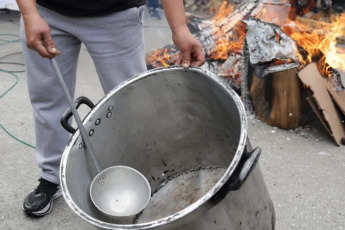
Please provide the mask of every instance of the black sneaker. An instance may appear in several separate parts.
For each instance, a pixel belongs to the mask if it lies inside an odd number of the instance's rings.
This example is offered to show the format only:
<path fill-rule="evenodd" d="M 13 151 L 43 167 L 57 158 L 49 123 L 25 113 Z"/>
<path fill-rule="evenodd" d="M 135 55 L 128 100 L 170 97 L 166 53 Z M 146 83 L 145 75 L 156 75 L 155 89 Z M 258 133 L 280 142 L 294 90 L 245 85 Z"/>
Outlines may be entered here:
<path fill-rule="evenodd" d="M 29 215 L 34 216 L 41 216 L 45 215 L 49 213 L 52 207 L 53 200 L 61 196 L 62 195 L 61 190 L 59 185 L 57 184 L 52 183 L 42 178 L 39 179 L 40 183 L 36 189 L 27 195 L 28 196 L 24 199 L 23 206 L 24 211 Z"/>

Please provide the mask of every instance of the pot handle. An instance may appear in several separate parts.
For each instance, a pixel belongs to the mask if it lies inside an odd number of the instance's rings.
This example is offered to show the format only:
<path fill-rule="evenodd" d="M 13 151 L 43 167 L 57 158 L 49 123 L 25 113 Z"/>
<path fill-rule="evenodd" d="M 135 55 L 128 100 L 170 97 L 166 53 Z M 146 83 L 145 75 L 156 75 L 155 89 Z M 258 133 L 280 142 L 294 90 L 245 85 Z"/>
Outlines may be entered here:
<path fill-rule="evenodd" d="M 62 116 L 61 121 L 61 125 L 62 125 L 64 129 L 73 134 L 76 132 L 76 129 L 75 129 L 70 125 L 68 121 L 72 116 L 73 114 L 70 108 L 68 108 L 64 113 Z M 87 98 L 88 97 L 80 96 L 82 97 L 78 97 L 74 102 L 76 109 L 78 109 L 79 108 L 81 104 L 85 104 L 91 109 L 93 109 L 95 106 L 92 101 Z"/>
<path fill-rule="evenodd" d="M 218 203 L 223 200 L 228 193 L 230 191 L 234 191 L 239 189 L 248 177 L 249 175 L 256 165 L 261 154 L 261 148 L 257 147 L 253 150 L 249 152 L 247 150 L 247 146 L 246 146 L 242 155 L 242 157 L 239 162 L 236 168 L 231 176 L 228 180 L 217 193 L 213 196 L 212 200 L 214 203 Z"/>

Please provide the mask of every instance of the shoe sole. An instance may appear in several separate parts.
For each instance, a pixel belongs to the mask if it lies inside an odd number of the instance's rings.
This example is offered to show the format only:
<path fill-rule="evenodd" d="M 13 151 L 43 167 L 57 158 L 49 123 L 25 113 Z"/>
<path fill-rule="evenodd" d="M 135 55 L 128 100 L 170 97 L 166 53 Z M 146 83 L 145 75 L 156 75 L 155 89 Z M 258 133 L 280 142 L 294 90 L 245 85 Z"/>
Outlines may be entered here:
<path fill-rule="evenodd" d="M 42 209 L 38 211 L 34 212 L 29 212 L 26 210 L 25 209 L 23 205 L 23 207 L 24 211 L 29 215 L 38 217 L 43 216 L 47 214 L 51 211 L 53 205 L 53 201 L 58 198 L 62 196 L 62 192 L 60 188 L 52 197 L 50 200 L 50 202 Z"/>

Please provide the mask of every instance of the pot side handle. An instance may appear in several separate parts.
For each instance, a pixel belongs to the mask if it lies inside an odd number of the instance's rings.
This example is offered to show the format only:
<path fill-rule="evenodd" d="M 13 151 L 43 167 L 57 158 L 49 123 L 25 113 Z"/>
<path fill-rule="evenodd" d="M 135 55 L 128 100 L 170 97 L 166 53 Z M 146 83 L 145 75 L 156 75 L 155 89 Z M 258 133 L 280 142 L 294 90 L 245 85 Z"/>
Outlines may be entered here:
<path fill-rule="evenodd" d="M 61 121 L 61 125 L 62 125 L 64 129 L 73 134 L 76 132 L 76 129 L 71 126 L 68 121 L 72 116 L 73 114 L 70 108 L 68 108 L 64 113 L 62 116 Z M 90 109 L 93 109 L 95 106 L 93 102 L 89 99 L 87 97 L 81 96 L 82 97 L 78 97 L 74 102 L 76 109 L 77 109 L 83 104 L 87 105 Z"/>
<path fill-rule="evenodd" d="M 218 203 L 223 200 L 228 193 L 230 191 L 234 191 L 239 189 L 248 177 L 253 169 L 254 169 L 259 158 L 261 154 L 261 148 L 257 147 L 253 150 L 249 152 L 247 150 L 247 146 L 246 146 L 241 158 L 236 168 L 231 176 L 228 180 L 213 197 L 212 199 L 213 203 Z"/>

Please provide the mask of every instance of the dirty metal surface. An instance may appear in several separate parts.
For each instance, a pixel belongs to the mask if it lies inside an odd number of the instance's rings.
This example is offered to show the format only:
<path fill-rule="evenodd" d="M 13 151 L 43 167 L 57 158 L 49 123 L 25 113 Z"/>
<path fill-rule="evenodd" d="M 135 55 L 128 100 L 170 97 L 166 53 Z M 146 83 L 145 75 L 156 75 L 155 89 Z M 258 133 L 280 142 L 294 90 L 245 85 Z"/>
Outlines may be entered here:
<path fill-rule="evenodd" d="M 178 175 L 172 179 L 165 181 L 153 195 L 148 205 L 138 217 L 137 222 L 143 223 L 159 219 L 171 215 L 180 211 L 197 201 L 215 185 L 226 171 L 224 168 L 202 168 L 196 170 L 185 172 Z"/>

